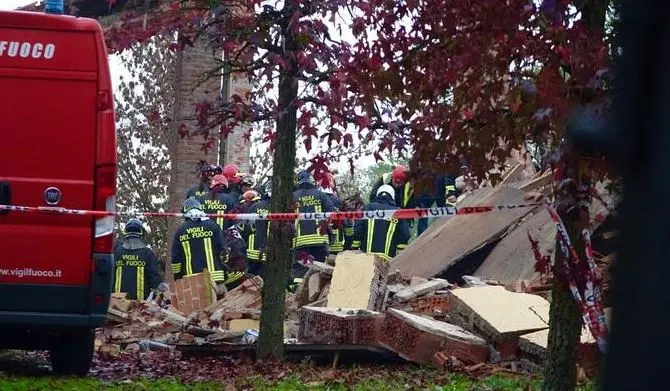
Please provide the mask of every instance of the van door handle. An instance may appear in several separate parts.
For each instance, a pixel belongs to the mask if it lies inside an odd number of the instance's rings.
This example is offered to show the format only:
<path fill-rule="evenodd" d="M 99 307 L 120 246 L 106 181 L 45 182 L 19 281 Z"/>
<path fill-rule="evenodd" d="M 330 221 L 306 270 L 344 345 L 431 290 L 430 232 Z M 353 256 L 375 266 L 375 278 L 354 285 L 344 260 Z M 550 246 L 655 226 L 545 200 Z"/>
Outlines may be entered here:
<path fill-rule="evenodd" d="M 10 183 L 6 181 L 0 181 L 0 205 L 11 205 L 11 190 Z M 6 210 L 0 210 L 0 215 L 3 215 L 8 213 L 10 211 Z"/>

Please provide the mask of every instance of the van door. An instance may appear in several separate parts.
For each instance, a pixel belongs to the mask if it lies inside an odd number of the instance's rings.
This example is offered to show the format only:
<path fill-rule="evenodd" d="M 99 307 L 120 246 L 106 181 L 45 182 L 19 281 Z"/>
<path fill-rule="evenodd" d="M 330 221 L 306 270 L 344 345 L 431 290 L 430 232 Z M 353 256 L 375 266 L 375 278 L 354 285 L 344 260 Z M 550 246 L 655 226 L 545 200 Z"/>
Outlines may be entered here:
<path fill-rule="evenodd" d="M 9 191 L 12 205 L 49 206 L 91 210 L 94 206 L 94 187 L 98 92 L 97 52 L 95 35 L 91 32 L 40 30 L 34 26 L 18 27 L 3 27 L 0 22 L 0 181 Z M 11 212 L 0 215 L 0 296 L 9 292 L 10 284 L 65 285 L 81 287 L 78 292 L 89 284 L 92 267 L 93 217 L 83 216 Z M 12 310 L 11 302 L 0 300 L 0 310 Z M 88 297 L 83 297 L 81 305 L 76 311 L 86 311 Z M 39 308 L 48 312 L 57 308 Z"/>

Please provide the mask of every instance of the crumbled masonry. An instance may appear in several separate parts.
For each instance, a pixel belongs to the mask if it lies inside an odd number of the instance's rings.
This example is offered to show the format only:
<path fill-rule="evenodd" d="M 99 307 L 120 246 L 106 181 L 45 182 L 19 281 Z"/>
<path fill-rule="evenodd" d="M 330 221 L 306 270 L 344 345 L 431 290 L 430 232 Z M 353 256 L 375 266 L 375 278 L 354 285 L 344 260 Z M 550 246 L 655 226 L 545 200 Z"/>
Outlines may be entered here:
<path fill-rule="evenodd" d="M 408 275 L 394 268 L 396 260 L 388 263 L 372 255 L 354 251 L 346 251 L 328 259 L 326 263 L 314 262 L 294 294 L 287 294 L 285 330 L 286 344 L 328 345 L 335 351 L 355 346 L 385 350 L 411 362 L 443 368 L 464 365 L 474 368 L 489 363 L 526 371 L 538 371 L 545 357 L 548 330 L 549 294 L 552 277 L 533 272 L 534 261 L 530 247 L 524 232 L 517 234 L 517 230 L 528 230 L 529 224 L 539 224 L 539 235 L 551 235 L 551 226 L 543 225 L 545 217 L 542 210 L 520 218 L 517 210 L 515 217 L 478 216 L 507 222 L 502 233 L 495 232 L 496 240 L 502 239 L 489 255 L 498 259 L 504 254 L 515 257 L 493 264 L 486 258 L 472 276 L 464 275 L 459 284 L 432 274 Z M 212 292 L 206 275 L 197 275 L 171 286 L 173 305 L 163 308 L 154 302 L 133 302 L 115 293 L 108 314 L 109 325 L 98 332 L 98 349 L 107 352 L 147 350 L 177 350 L 196 345 L 205 350 L 253 344 L 259 328 L 263 281 L 257 276 L 249 279 L 217 301 L 212 301 Z M 424 233 L 426 239 L 415 241 L 403 251 L 405 258 L 414 253 L 413 265 L 402 268 L 427 271 L 422 262 L 433 262 L 432 270 L 437 271 L 462 262 L 481 245 L 477 236 L 472 243 L 462 238 L 455 253 L 439 250 L 452 244 L 447 240 L 429 238 L 449 234 L 450 224 L 438 221 Z M 592 374 L 597 366 L 597 349 L 593 338 L 585 328 L 578 354 L 580 371 Z M 528 190 L 535 183 L 544 183 L 540 176 L 516 183 L 507 181 L 506 187 Z M 474 202 L 500 193 L 494 188 L 476 190 L 471 196 Z M 608 269 L 615 259 L 613 254 L 605 257 L 598 254 L 596 262 L 603 268 L 606 282 Z M 541 236 L 540 244 L 545 250 L 551 241 Z M 516 189 L 502 193 L 516 197 Z M 492 226 L 483 219 L 482 226 Z M 605 232 L 607 238 L 616 236 Z"/>

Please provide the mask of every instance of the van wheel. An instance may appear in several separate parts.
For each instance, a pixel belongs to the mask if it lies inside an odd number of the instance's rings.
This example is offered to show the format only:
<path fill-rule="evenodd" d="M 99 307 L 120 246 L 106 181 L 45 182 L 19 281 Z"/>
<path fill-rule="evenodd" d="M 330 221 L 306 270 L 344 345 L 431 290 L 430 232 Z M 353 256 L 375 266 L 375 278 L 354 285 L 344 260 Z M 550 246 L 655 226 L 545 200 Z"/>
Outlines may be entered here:
<path fill-rule="evenodd" d="M 63 333 L 50 350 L 50 354 L 53 371 L 59 374 L 66 375 L 85 376 L 90 369 L 94 351 L 95 332 L 92 328 L 80 331 Z"/>

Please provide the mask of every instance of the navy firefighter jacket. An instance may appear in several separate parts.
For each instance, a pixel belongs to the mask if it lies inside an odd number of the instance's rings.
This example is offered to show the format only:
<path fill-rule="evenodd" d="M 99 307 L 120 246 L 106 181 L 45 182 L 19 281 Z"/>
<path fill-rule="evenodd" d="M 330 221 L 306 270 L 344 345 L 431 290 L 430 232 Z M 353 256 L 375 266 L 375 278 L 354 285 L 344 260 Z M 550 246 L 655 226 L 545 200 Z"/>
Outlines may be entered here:
<path fill-rule="evenodd" d="M 159 263 L 157 258 L 153 251 L 148 247 L 133 249 L 128 249 L 120 245 L 116 247 L 114 256 L 115 262 L 115 269 L 113 289 L 114 293 L 127 293 L 129 299 L 134 300 L 145 300 L 149 295 L 152 289 L 156 289 L 162 281 L 159 272 Z"/>
<path fill-rule="evenodd" d="M 172 270 L 175 280 L 179 279 L 185 276 L 201 273 L 206 268 L 216 283 L 223 283 L 226 277 L 223 260 L 226 254 L 227 242 L 222 230 L 212 219 L 204 220 L 185 220 L 175 234 L 172 246 Z"/>
<path fill-rule="evenodd" d="M 314 187 L 300 188 L 294 192 L 293 199 L 296 206 L 296 212 L 309 213 L 333 212 L 335 208 L 330 198 L 320 190 Z M 294 248 L 298 249 L 306 247 L 326 245 L 330 242 L 327 233 L 323 234 L 320 231 L 320 222 L 313 220 L 296 220 L 296 231 L 294 239 Z"/>

